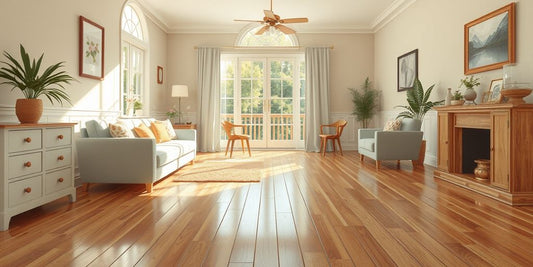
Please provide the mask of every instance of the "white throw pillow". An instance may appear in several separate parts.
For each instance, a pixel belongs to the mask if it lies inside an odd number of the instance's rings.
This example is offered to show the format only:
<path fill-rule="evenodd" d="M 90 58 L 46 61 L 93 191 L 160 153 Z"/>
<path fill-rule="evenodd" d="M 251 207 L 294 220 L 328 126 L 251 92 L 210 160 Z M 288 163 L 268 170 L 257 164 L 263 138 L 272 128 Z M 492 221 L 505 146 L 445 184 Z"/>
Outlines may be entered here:
<path fill-rule="evenodd" d="M 167 132 L 170 138 L 171 139 L 172 139 L 176 138 L 176 134 L 174 130 L 173 126 L 169 119 L 167 119 L 163 121 L 156 121 L 159 122 L 164 123 L 166 126 Z"/>
<path fill-rule="evenodd" d="M 396 120 L 387 121 L 383 130 L 384 131 L 396 131 L 400 130 L 401 125 L 401 121 L 400 119 L 396 119 Z"/>
<path fill-rule="evenodd" d="M 132 138 L 134 138 L 135 137 L 132 132 L 124 122 L 119 121 L 119 122 L 109 124 L 109 130 L 112 137 Z"/>

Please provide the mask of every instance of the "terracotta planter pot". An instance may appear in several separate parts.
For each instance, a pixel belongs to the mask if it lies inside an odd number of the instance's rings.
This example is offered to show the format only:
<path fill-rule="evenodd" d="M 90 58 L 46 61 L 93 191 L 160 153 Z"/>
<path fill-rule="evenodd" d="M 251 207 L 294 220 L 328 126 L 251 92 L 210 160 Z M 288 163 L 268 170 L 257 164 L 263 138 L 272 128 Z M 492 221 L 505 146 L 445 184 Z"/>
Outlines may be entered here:
<path fill-rule="evenodd" d="M 43 104 L 41 99 L 17 99 L 15 109 L 17 117 L 21 123 L 33 124 L 37 124 L 42 115 L 43 109 Z"/>

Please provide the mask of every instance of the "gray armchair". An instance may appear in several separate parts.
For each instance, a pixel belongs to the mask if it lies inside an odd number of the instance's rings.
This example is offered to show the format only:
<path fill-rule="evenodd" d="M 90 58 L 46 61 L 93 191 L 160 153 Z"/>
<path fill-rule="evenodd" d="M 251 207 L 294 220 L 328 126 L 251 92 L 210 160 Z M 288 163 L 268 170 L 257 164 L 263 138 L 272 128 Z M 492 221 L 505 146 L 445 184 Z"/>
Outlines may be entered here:
<path fill-rule="evenodd" d="M 387 160 L 397 160 L 397 164 L 399 165 L 400 160 L 411 160 L 414 167 L 417 164 L 422 143 L 423 133 L 420 129 L 420 121 L 404 119 L 401 124 L 400 130 L 396 131 L 384 131 L 380 128 L 375 128 L 359 129 L 358 134 L 358 152 L 360 155 L 360 160 L 363 161 L 365 156 L 374 159 L 376 162 L 376 168 L 380 169 L 380 161 Z"/>

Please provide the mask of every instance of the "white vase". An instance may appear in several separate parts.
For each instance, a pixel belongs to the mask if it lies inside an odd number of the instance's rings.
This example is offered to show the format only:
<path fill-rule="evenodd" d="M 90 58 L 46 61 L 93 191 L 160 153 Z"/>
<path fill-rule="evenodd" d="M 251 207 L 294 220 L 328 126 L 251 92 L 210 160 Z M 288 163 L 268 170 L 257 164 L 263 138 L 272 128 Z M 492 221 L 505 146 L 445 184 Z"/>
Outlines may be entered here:
<path fill-rule="evenodd" d="M 445 105 L 448 106 L 451 104 L 451 100 L 453 96 L 452 97 L 451 88 L 448 88 L 448 90 L 445 100 Z"/>

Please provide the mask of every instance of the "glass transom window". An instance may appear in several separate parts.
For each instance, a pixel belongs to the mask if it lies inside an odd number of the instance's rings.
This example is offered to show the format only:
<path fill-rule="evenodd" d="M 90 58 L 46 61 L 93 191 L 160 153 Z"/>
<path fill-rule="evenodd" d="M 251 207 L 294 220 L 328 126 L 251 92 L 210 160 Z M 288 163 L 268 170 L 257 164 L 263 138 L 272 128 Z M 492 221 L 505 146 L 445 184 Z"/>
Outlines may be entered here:
<path fill-rule="evenodd" d="M 143 40 L 143 34 L 142 29 L 138 15 L 132 7 L 128 5 L 126 5 L 123 11 L 122 24 L 122 30 L 130 34 L 136 38 L 140 40 Z"/>

